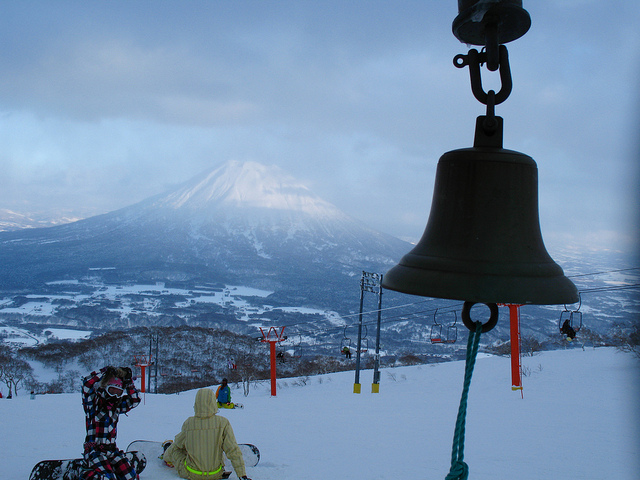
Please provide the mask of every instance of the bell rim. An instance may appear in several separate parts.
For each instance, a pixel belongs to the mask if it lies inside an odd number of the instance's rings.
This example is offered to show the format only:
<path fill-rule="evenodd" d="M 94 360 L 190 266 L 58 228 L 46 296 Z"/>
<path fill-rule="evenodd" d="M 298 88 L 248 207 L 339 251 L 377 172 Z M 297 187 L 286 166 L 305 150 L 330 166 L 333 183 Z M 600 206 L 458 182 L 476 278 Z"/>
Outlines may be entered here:
<path fill-rule="evenodd" d="M 561 274 L 550 276 L 502 275 L 494 274 L 476 274 L 461 272 L 421 269 L 398 264 L 387 272 L 383 277 L 382 287 L 386 289 L 418 296 L 484 303 L 547 305 L 572 304 L 579 300 L 578 290 L 574 283 L 564 275 L 561 268 L 556 264 Z"/>

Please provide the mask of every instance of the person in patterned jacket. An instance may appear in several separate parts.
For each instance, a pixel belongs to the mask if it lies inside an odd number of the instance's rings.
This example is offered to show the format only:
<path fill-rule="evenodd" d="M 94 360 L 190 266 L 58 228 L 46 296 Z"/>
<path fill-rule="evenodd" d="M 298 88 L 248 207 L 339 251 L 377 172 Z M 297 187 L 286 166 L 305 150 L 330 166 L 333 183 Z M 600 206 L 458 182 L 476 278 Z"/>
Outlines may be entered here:
<path fill-rule="evenodd" d="M 134 385 L 130 368 L 106 366 L 98 372 L 93 372 L 83 379 L 82 395 L 86 421 L 86 435 L 83 454 L 85 471 L 83 478 L 87 480 L 139 480 L 135 466 L 144 468 L 144 465 L 138 465 L 137 457 L 133 457 L 132 461 L 116 446 L 117 426 L 119 415 L 128 412 L 139 404 L 140 400 L 139 392 Z"/>

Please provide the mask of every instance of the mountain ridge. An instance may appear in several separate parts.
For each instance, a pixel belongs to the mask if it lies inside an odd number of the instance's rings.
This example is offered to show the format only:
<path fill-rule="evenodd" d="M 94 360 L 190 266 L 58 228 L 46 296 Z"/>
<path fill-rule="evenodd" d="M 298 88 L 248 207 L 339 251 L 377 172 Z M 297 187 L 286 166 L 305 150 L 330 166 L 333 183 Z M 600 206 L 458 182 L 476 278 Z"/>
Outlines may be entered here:
<path fill-rule="evenodd" d="M 0 267 L 0 289 L 23 288 L 52 281 L 99 275 L 107 282 L 160 281 L 229 282 L 294 294 L 302 285 L 316 285 L 331 298 L 337 298 L 346 281 L 366 270 L 385 271 L 410 249 L 410 244 L 389 235 L 373 230 L 315 195 L 311 191 L 276 167 L 268 167 L 252 162 L 227 162 L 186 182 L 168 193 L 157 195 L 118 210 L 57 227 L 0 233 L 0 245 L 5 255 Z M 257 189 L 260 179 L 264 179 L 264 185 Z M 95 268 L 111 268 L 97 273 Z"/>
<path fill-rule="evenodd" d="M 359 282 L 362 272 L 384 273 L 411 249 L 411 244 L 372 229 L 327 203 L 278 169 L 255 164 L 229 163 L 205 172 L 169 192 L 151 197 L 128 207 L 61 226 L 0 233 L 0 292 L 8 304 L 21 305 L 27 295 L 55 297 L 69 292 L 51 284 L 77 281 L 74 293 L 92 297 L 41 322 L 83 325 L 108 329 L 162 322 L 167 325 L 194 324 L 203 326 L 255 328 L 255 325 L 305 324 L 311 339 L 330 328 L 334 339 L 348 334 L 317 313 L 308 315 L 286 312 L 281 306 L 333 311 L 349 317 L 348 323 L 354 322 L 361 294 Z M 613 273 L 626 264 L 619 257 L 589 257 L 586 253 L 566 252 L 560 262 L 568 275 L 577 275 L 577 286 L 587 296 L 582 304 L 586 324 L 598 331 L 606 331 L 616 323 L 629 323 L 636 319 L 640 301 L 631 291 L 607 292 L 605 286 L 637 283 L 637 274 Z M 385 338 L 390 349 L 429 343 L 429 332 L 438 308 L 458 308 L 445 300 L 416 297 L 384 290 L 384 309 L 413 304 L 417 307 L 393 310 L 385 315 Z M 250 287 L 270 292 L 267 298 L 248 299 L 250 306 L 258 306 L 259 313 L 231 305 L 205 306 L 191 293 L 199 284 L 218 291 L 229 285 Z M 142 308 L 133 316 L 126 313 L 131 299 L 105 299 L 102 288 L 136 284 L 151 285 L 160 283 L 183 290 L 185 294 L 155 294 L 153 308 Z M 556 331 L 561 306 L 529 306 L 523 309 L 523 332 L 541 339 Z M 508 338 L 508 322 L 500 322 L 488 338 Z M 264 189 L 253 188 L 260 176 L 266 177 Z M 375 310 L 368 297 L 364 310 Z M 587 272 L 601 272 L 607 275 L 586 276 Z M 15 313 L 10 321 L 25 321 Z M 123 314 L 113 313 L 118 304 Z M 269 208 L 265 206 L 287 206 L 291 208 Z"/>

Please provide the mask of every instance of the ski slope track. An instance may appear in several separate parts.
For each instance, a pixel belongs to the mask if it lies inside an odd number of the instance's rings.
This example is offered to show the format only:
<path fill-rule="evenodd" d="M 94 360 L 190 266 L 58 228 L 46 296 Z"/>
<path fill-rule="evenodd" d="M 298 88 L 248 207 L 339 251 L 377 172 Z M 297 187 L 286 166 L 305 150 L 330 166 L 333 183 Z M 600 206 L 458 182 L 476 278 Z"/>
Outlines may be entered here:
<path fill-rule="evenodd" d="M 443 479 L 449 471 L 454 427 L 464 375 L 464 361 L 381 370 L 380 393 L 369 394 L 372 371 L 361 371 L 362 394 L 353 394 L 354 371 L 297 379 L 278 379 L 277 397 L 271 397 L 269 383 L 253 384 L 248 396 L 243 398 L 241 388 L 232 390 L 235 399 L 242 399 L 245 409 L 219 412 L 229 418 L 238 441 L 256 444 L 261 452 L 261 462 L 246 473 L 254 480 L 320 480 L 341 478 L 391 480 L 402 478 Z M 466 429 L 465 456 L 472 480 L 508 479 L 537 480 L 544 478 L 591 480 L 637 480 L 640 469 L 638 402 L 639 359 L 611 348 L 575 349 L 546 352 L 525 359 L 524 398 L 510 386 L 510 360 L 502 357 L 480 356 L 476 363 L 469 396 Z M 77 457 L 85 435 L 80 393 L 38 396 L 33 401 L 26 395 L 0 400 L 0 417 L 2 424 L 0 478 L 13 480 L 27 479 L 32 466 L 41 459 Z M 143 403 L 120 420 L 118 438 L 120 449 L 137 439 L 170 439 L 179 431 L 183 421 L 192 414 L 195 390 L 175 395 L 146 395 Z"/>

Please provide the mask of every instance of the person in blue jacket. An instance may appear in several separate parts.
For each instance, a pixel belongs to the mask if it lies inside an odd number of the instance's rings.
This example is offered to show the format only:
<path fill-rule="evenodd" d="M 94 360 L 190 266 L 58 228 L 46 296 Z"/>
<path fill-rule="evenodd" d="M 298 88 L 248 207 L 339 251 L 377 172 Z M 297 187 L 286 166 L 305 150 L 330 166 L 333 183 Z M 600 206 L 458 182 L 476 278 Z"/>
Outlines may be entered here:
<path fill-rule="evenodd" d="M 221 384 L 216 391 L 216 398 L 218 407 L 223 408 L 234 408 L 234 406 L 231 402 L 231 391 L 226 378 L 224 378 Z"/>

